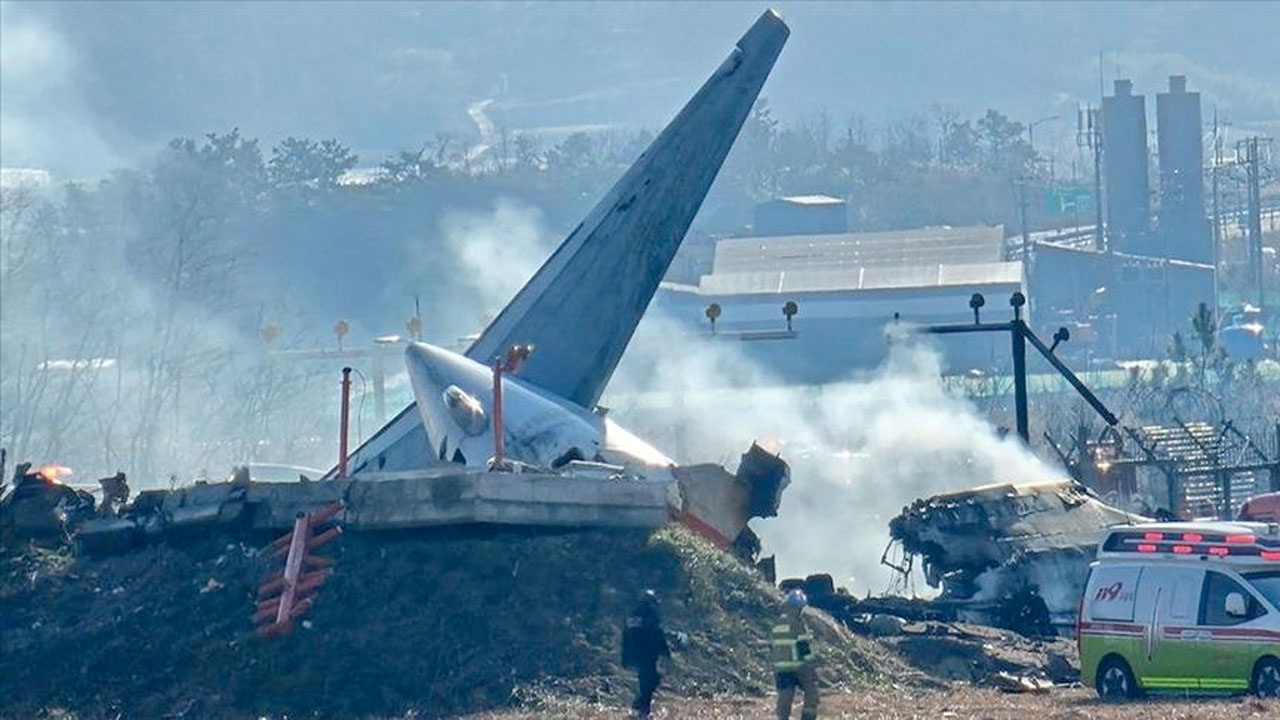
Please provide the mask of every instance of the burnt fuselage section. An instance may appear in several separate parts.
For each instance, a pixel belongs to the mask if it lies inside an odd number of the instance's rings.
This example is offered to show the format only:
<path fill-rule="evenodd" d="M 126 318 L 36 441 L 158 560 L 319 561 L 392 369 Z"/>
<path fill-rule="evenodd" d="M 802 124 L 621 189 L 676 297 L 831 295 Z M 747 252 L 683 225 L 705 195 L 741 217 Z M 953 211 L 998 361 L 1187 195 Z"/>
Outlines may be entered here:
<path fill-rule="evenodd" d="M 920 559 L 927 584 L 943 591 L 938 601 L 954 605 L 961 617 L 986 624 L 1067 627 L 1073 623 L 1076 605 L 1103 530 L 1115 524 L 1150 521 L 1105 504 L 1079 483 L 1066 480 L 1034 483 L 995 485 L 917 500 L 890 522 L 890 534 L 908 557 Z"/>

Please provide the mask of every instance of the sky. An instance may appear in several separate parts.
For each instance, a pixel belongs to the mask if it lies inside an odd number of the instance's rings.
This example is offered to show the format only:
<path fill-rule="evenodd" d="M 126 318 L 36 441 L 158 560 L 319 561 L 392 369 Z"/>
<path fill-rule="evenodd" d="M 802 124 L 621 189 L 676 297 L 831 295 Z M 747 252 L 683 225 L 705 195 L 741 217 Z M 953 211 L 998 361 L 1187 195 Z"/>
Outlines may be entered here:
<path fill-rule="evenodd" d="M 238 129 L 268 146 L 287 136 L 339 138 L 375 164 L 383 155 L 433 142 L 438 133 L 477 137 L 476 103 L 499 129 L 555 134 L 576 127 L 658 128 L 672 115 L 765 7 L 764 3 L 128 3 L 2 3 L 0 7 L 0 166 L 43 168 L 62 178 L 90 178 L 136 161 L 174 137 Z M 1168 74 L 1188 74 L 1190 89 L 1204 92 L 1206 119 L 1214 108 L 1239 131 L 1280 129 L 1280 3 L 824 3 L 782 2 L 774 5 L 792 27 L 792 37 L 764 92 L 776 118 L 801 123 L 825 113 L 837 126 L 856 116 L 874 125 L 913 115 L 930 118 L 936 105 L 973 117 L 993 106 L 1022 121 L 1059 116 L 1036 129 L 1037 144 L 1072 146 L 1076 106 L 1098 100 L 1100 78 L 1131 77 L 1139 94 L 1163 91 Z"/>

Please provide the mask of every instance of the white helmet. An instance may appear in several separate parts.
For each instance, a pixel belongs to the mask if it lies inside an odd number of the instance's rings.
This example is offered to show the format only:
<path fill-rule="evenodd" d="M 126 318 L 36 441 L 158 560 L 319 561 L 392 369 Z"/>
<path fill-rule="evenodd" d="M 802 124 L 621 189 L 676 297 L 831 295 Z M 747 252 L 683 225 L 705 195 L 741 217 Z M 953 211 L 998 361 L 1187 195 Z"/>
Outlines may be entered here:
<path fill-rule="evenodd" d="M 802 590 L 796 588 L 789 591 L 786 595 L 783 602 L 784 606 L 791 609 L 803 609 L 807 604 L 807 598 L 805 594 Z"/>

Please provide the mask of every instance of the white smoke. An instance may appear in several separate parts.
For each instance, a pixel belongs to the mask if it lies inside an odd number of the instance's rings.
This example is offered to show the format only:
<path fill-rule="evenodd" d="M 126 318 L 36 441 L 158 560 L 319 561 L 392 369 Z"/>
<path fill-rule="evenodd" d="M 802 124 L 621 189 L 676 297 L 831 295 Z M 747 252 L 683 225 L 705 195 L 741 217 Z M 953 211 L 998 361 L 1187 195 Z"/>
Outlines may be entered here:
<path fill-rule="evenodd" d="M 459 269 L 460 292 L 470 300 L 456 304 L 457 317 L 478 331 L 509 302 L 514 295 L 532 276 L 547 257 L 549 233 L 538 210 L 509 199 L 498 199 L 490 212 L 453 211 L 444 216 L 440 224 L 445 246 Z"/>
<path fill-rule="evenodd" d="M 82 61 L 74 47 L 53 27 L 39 18 L 39 9 L 16 3 L 3 3 L 3 20 L 0 24 L 0 153 L 6 166 L 32 166 L 64 176 L 69 173 L 99 175 L 118 165 L 120 158 L 117 151 L 98 133 L 98 124 L 85 104 L 78 83 Z"/>
<path fill-rule="evenodd" d="M 732 461 L 755 441 L 780 452 L 792 467 L 792 483 L 784 494 L 779 518 L 752 521 L 767 554 L 777 553 L 779 578 L 826 572 L 855 593 L 884 591 L 895 574 L 879 562 L 888 541 L 888 521 L 916 498 L 988 484 L 1061 478 L 1063 474 L 1026 451 L 1013 435 L 1003 439 L 967 400 L 947 392 L 940 379 L 940 359 L 936 350 L 918 342 L 895 342 L 885 364 L 872 372 L 850 376 L 847 381 L 821 386 L 788 385 L 746 357 L 741 341 L 696 335 L 666 319 L 647 318 L 612 384 L 609 398 L 615 418 L 682 462 Z"/>

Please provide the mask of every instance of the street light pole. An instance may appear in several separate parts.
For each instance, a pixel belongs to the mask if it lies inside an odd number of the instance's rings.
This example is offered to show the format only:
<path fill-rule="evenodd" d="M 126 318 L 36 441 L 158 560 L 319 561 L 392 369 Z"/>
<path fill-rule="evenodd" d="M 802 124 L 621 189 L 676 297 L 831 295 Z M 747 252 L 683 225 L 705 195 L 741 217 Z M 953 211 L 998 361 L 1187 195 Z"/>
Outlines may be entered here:
<path fill-rule="evenodd" d="M 1038 125 L 1048 122 L 1060 119 L 1060 116 L 1055 115 L 1051 116 L 1047 116 L 1036 120 L 1028 124 L 1029 145 L 1032 152 L 1033 162 L 1035 157 L 1034 134 L 1034 128 Z"/>
<path fill-rule="evenodd" d="M 1022 258 L 1025 267 L 1029 260 L 1030 244 L 1027 207 L 1026 188 L 1028 182 L 1024 168 L 1018 190 L 1019 211 L 1022 237 Z M 1031 155 L 1030 162 L 1033 175 L 1036 169 L 1036 155 L 1034 143 L 1034 128 L 1038 125 L 1051 121 L 1059 119 L 1059 116 L 1055 115 L 1038 119 L 1028 124 L 1028 136 Z"/>

